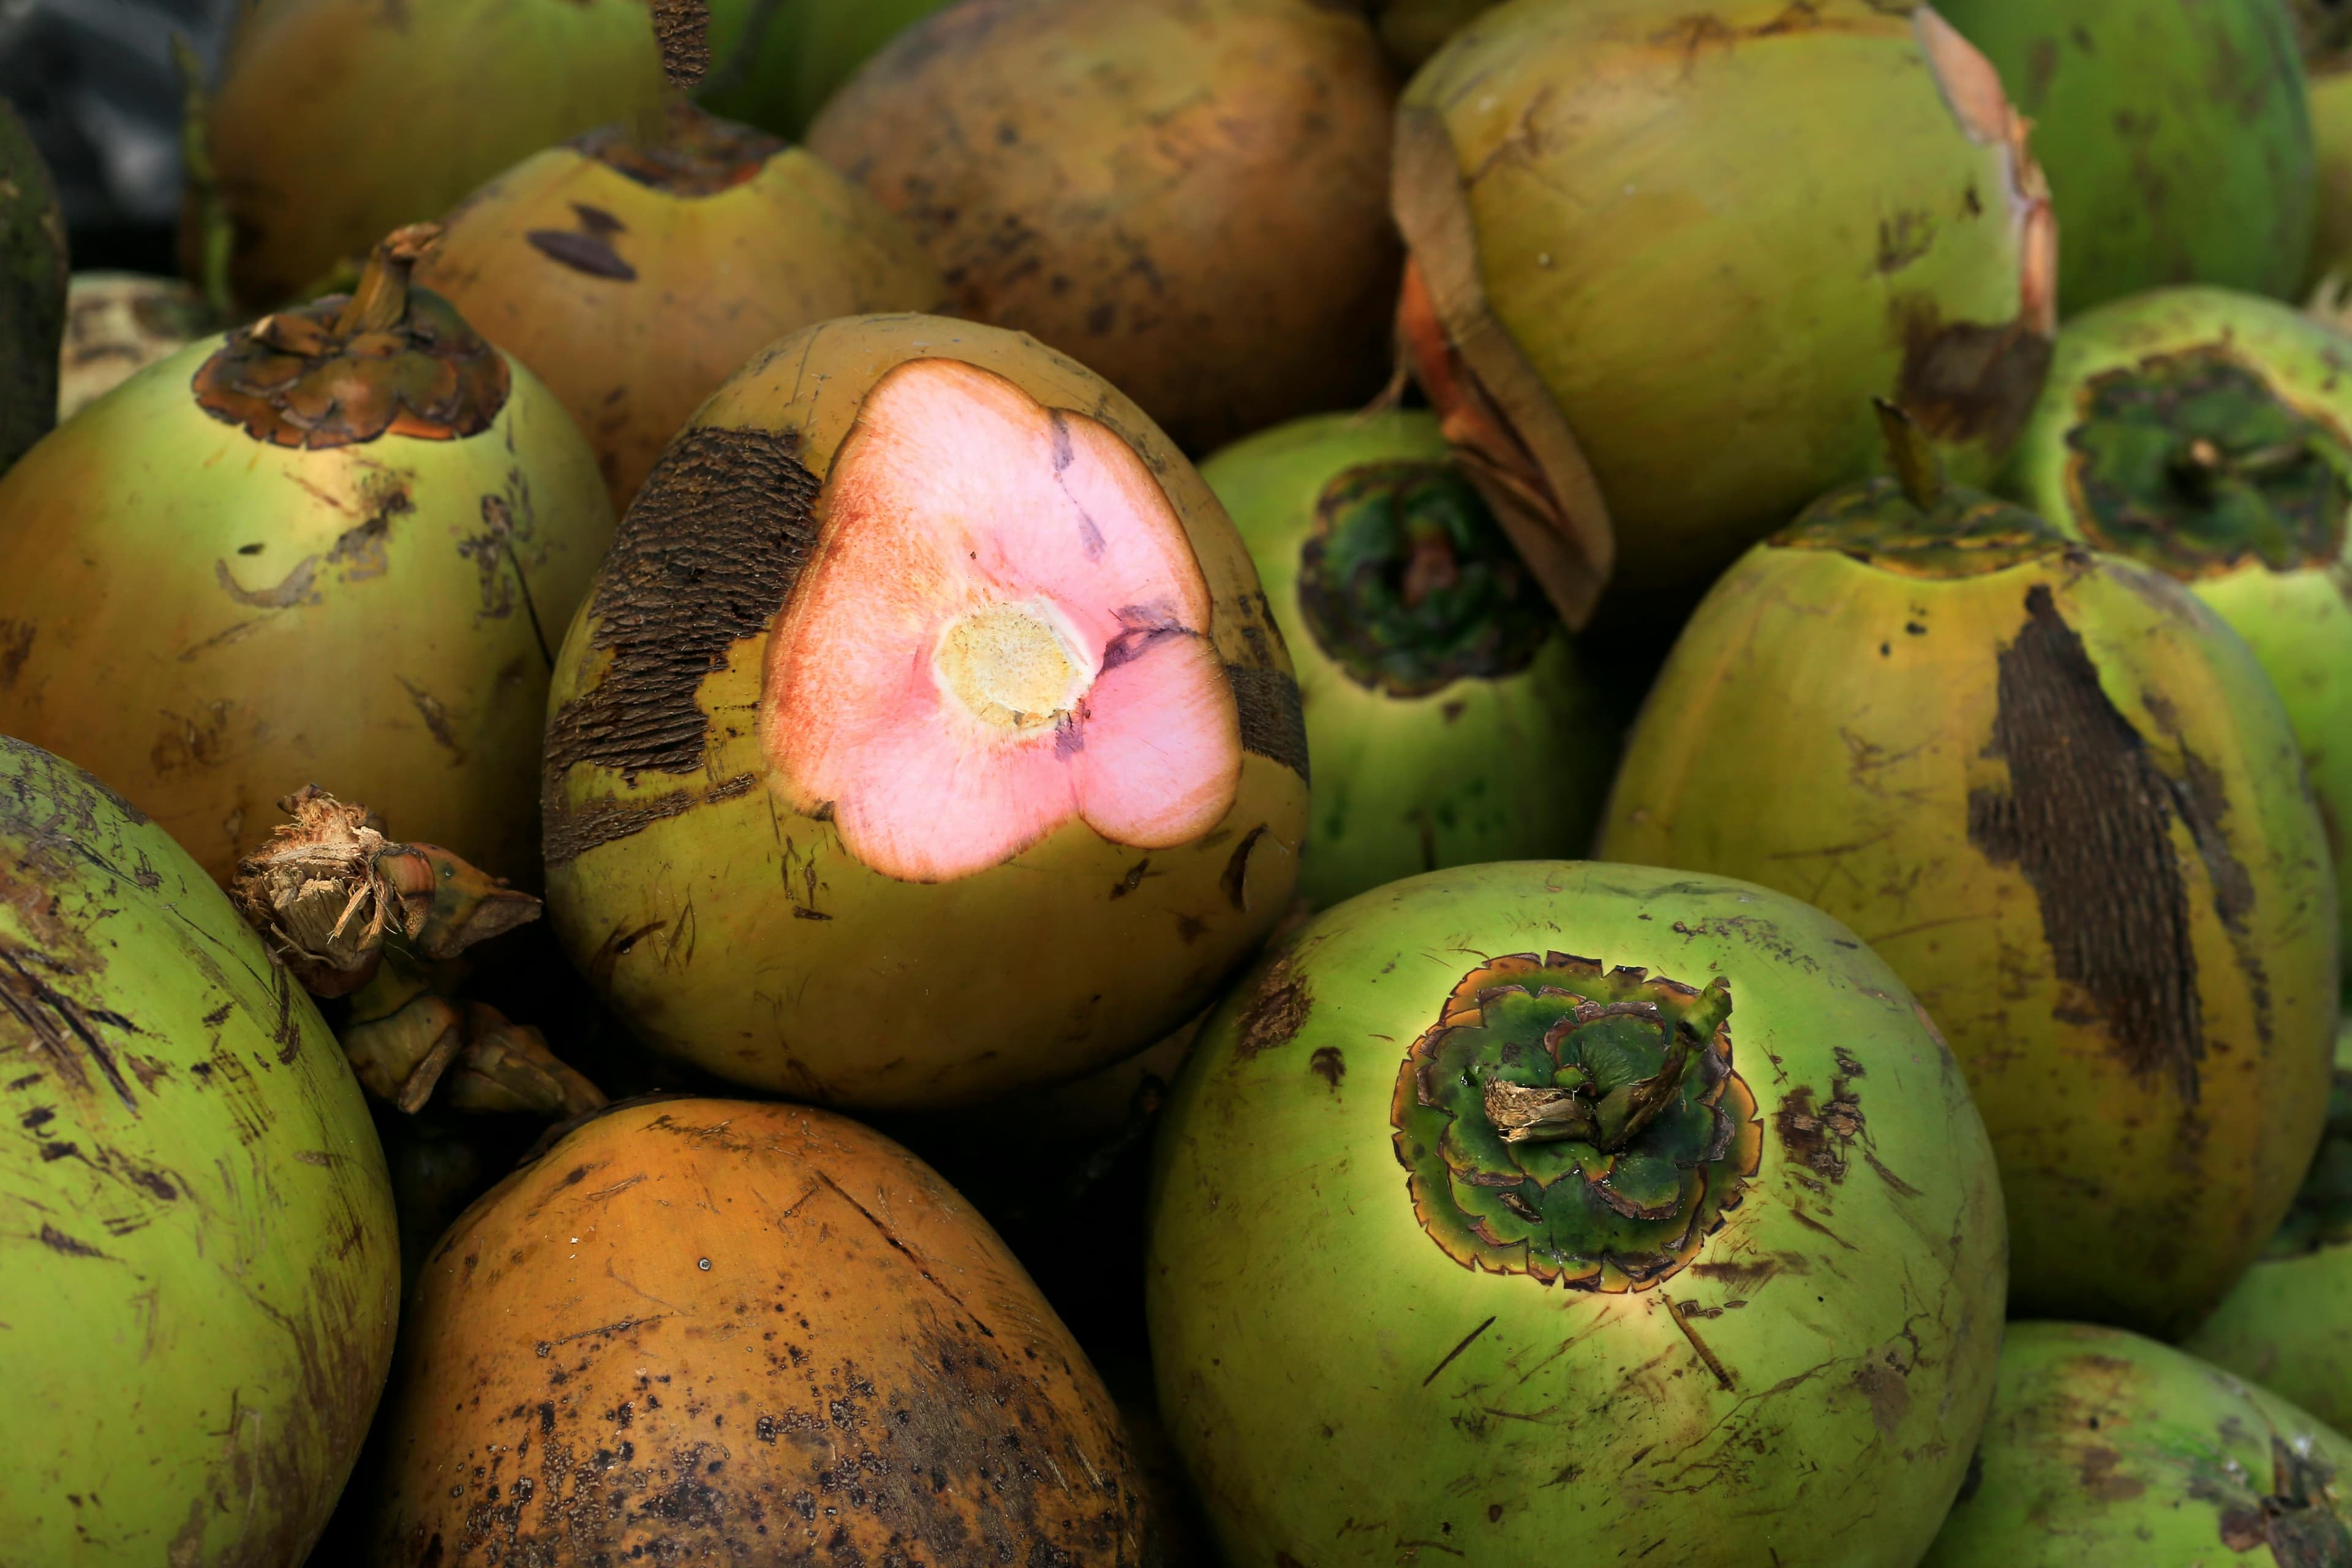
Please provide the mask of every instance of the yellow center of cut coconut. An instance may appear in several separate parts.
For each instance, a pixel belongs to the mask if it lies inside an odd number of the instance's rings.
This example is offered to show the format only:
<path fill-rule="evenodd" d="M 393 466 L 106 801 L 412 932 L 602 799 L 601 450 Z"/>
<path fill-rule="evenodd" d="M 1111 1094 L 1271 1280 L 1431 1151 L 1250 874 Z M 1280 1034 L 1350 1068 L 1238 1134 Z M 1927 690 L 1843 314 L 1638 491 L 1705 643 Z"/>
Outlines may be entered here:
<path fill-rule="evenodd" d="M 977 717 L 999 728 L 1021 731 L 1052 724 L 1076 706 L 1097 673 L 1083 650 L 1083 638 L 1049 602 L 1035 598 L 1019 603 L 988 603 L 950 624 L 933 653 L 933 670 L 938 682 Z"/>

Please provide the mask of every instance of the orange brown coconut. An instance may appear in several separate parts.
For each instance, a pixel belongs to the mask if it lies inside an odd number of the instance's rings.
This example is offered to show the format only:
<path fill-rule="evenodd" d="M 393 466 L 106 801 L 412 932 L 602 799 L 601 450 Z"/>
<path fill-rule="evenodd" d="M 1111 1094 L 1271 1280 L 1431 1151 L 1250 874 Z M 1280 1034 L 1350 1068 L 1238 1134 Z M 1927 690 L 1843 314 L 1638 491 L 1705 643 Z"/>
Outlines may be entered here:
<path fill-rule="evenodd" d="M 808 146 L 907 219 L 944 273 L 959 314 L 1027 331 L 1086 363 L 1133 397 L 1186 450 L 1197 453 L 1297 415 L 1359 405 L 1377 393 L 1387 374 L 1400 244 L 1385 207 L 1395 79 L 1369 24 L 1356 8 L 1306 0 L 964 0 L 914 25 L 853 77 L 809 128 Z"/>
<path fill-rule="evenodd" d="M 429 1258 L 414 1295 L 388 1408 L 383 1499 L 373 1537 L 374 1563 L 451 1567 L 525 1562 L 558 1568 L 635 1561 L 948 1564 L 1053 1563 L 1069 1568 L 1132 1568 L 1146 1559 L 1145 1486 L 1112 1397 L 1043 1297 L 981 1216 L 911 1153 L 846 1119 L 798 1106 L 697 1099 L 625 1103 L 585 1121 L 468 1209 Z"/>

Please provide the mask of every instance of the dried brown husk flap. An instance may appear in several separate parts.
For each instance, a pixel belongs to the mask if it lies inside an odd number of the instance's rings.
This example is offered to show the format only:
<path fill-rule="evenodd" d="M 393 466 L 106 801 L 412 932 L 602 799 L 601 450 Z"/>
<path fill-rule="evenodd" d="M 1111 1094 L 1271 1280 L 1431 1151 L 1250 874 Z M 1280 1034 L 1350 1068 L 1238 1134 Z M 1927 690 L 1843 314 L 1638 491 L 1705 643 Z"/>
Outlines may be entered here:
<path fill-rule="evenodd" d="M 1614 565 L 1613 528 L 1599 482 L 1567 418 L 1486 305 L 1468 205 L 1443 119 L 1432 110 L 1409 105 L 1399 111 L 1392 189 L 1392 208 L 1410 251 L 1397 321 L 1401 350 L 1435 409 L 1456 459 L 1481 492 L 1563 619 L 1574 630 L 1587 625 Z"/>
<path fill-rule="evenodd" d="M 418 1111 L 446 1080 L 444 1102 L 459 1110 L 568 1118 L 605 1103 L 595 1085 L 555 1057 L 538 1030 L 513 1024 L 492 1007 L 458 997 L 469 970 L 460 955 L 475 945 L 538 919 L 541 903 L 440 846 L 396 844 L 368 808 L 310 785 L 278 802 L 292 820 L 277 827 L 268 845 L 240 862 L 231 898 L 279 962 L 315 996 L 349 999 L 338 1035 L 362 1086 L 406 1113 Z"/>

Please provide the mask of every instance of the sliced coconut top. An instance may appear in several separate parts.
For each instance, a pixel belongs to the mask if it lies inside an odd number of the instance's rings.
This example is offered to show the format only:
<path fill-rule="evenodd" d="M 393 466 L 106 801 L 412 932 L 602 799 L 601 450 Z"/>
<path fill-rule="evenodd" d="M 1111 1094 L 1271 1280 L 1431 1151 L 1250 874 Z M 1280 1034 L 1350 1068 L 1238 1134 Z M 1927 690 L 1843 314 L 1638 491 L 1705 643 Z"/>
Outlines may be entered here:
<path fill-rule="evenodd" d="M 2325 415 L 2290 403 L 2263 371 L 2225 340 L 2142 358 L 2090 378 L 2076 394 L 2074 421 L 2067 430 L 2067 492 L 2077 524 L 2093 545 L 2135 557 L 2180 578 L 2218 576 L 2259 564 L 2275 573 L 2329 567 L 2343 554 L 2347 521 L 2347 484 L 2352 480 L 2352 442 Z"/>
<path fill-rule="evenodd" d="M 906 880 L 949 880 L 996 866 L 1075 818 L 1110 840 L 1139 847 L 1171 847 L 1202 835 L 1223 816 L 1238 791 L 1242 742 L 1233 686 L 1208 637 L 1212 595 L 1179 518 L 1140 457 L 1110 429 L 1082 414 L 1045 406 L 1006 378 L 952 359 L 922 358 L 897 365 L 872 387 L 826 480 L 818 541 L 771 646 L 761 729 L 781 794 L 803 815 L 830 814 L 847 850 L 872 868 Z"/>

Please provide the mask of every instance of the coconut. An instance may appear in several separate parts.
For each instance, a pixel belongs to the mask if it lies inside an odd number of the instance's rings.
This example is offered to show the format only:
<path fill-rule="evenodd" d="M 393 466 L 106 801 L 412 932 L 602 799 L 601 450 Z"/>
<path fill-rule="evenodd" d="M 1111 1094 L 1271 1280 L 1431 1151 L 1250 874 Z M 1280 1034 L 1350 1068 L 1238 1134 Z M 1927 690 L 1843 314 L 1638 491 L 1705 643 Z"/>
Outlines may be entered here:
<path fill-rule="evenodd" d="M 714 71 L 698 96 L 706 108 L 787 138 L 800 137 L 825 101 L 872 56 L 910 25 L 940 8 L 946 0 L 712 0 L 709 25 Z"/>
<path fill-rule="evenodd" d="M 1163 1119 L 1151 1205 L 1148 1309 L 1161 1412 L 1232 1563 L 1391 1565 L 1404 1543 L 1435 1542 L 1475 1563 L 1652 1560 L 1699 1568 L 1910 1568 L 1957 1489 L 1992 1386 L 2004 1279 L 2001 1201 L 1983 1130 L 1945 1046 L 1896 976 L 1832 919 L 1761 887 L 1626 866 L 1527 862 L 1444 870 L 1395 882 L 1316 916 L 1233 994 L 1208 1023 Z"/>
<path fill-rule="evenodd" d="M 2188 1331 L 2229 1291 L 2285 1212 L 2320 1133 L 2337 1006 L 2336 903 L 2327 847 L 2287 714 L 2249 647 L 2194 596 L 2159 572 L 2083 549 L 2032 513 L 1941 480 L 1916 434 L 1893 419 L 1897 473 L 1833 491 L 1726 574 L 1684 630 L 1631 736 L 1597 843 L 1608 858 L 1753 879 L 1818 904 L 1872 942 L 1948 1032 L 1991 1134 L 2009 1202 L 2012 1313 L 2113 1321 L 2169 1337 Z"/>
<path fill-rule="evenodd" d="M 1248 544 L 1297 672 L 1316 780 L 1300 891 L 1319 909 L 1405 875 L 1457 864 L 1580 855 L 1589 847 L 1616 752 L 1616 730 L 1550 605 L 1450 451 L 1433 414 L 1402 412 L 1311 416 L 1247 438 L 1209 458 L 1201 468 Z"/>
<path fill-rule="evenodd" d="M 1023 334 L 929 316 L 845 318 L 782 339 L 712 396 L 668 449 L 627 514 L 604 573 L 560 653 L 545 752 L 549 915 L 572 958 L 642 1037 L 731 1081 L 829 1102 L 908 1108 L 957 1104 L 1076 1075 L 1140 1049 L 1202 1007 L 1290 902 L 1306 818 L 1306 752 L 1294 678 L 1243 546 L 1211 491 L 1139 410 L 1095 374 Z"/>
<path fill-rule="evenodd" d="M 1141 1562 L 1147 1538 L 1139 1474 L 1110 1394 L 1047 1304 L 983 1221 L 929 1169 L 895 1144 L 847 1120 L 802 1107 L 675 1098 L 615 1107 L 577 1127 L 467 1211 L 428 1260 L 408 1323 L 388 1415 L 386 1485 L 373 1542 L 379 1563 L 498 1561 L 570 1566 L 633 1560 L 1067 1563 L 1073 1568 L 1125 1568 Z"/>
<path fill-rule="evenodd" d="M 750 127 L 716 119 L 680 98 L 645 127 L 609 126 L 534 155 L 481 188 L 448 216 L 445 240 L 419 268 L 418 281 L 447 298 L 467 319 L 553 389 L 592 440 L 616 512 L 625 509 L 664 447 L 698 405 L 758 349 L 790 331 L 831 317 L 887 310 L 938 309 L 945 295 L 936 269 L 898 219 L 809 153 Z"/>
<path fill-rule="evenodd" d="M 2301 288 L 2313 236 L 2315 143 L 2290 8 L 2277 0 L 2045 0 L 2025 6 L 2008 0 L 1945 0 L 1938 9 L 1994 62 L 2018 109 L 2029 121 L 2063 237 L 2058 305 L 2065 317 L 2157 285 L 2204 283 L 2283 296 Z"/>
<path fill-rule="evenodd" d="M 237 298 L 256 310 L 276 307 L 395 226 L 436 217 L 498 172 L 563 139 L 658 108 L 665 80 L 644 0 L 265 0 L 242 7 L 206 124 L 209 149 L 236 233 L 232 274 Z"/>
<path fill-rule="evenodd" d="M 1991 67 L 1929 9 L 1831 0 L 1790 11 L 1781 0 L 1747 0 L 1701 15 L 1664 0 L 1514 0 L 1464 26 L 1412 79 L 1399 111 L 1393 201 L 1411 254 L 1398 328 L 1449 437 L 1572 627 L 1582 626 L 1604 582 L 1647 593 L 1704 581 L 1828 486 L 1870 471 L 1875 438 L 1867 399 L 1885 395 L 1906 406 L 1965 473 L 1989 474 L 2038 393 L 2054 323 L 2055 237 L 2040 174 Z"/>
<path fill-rule="evenodd" d="M 2321 1568 L 2352 1560 L 2345 1468 L 2352 1460 L 2352 1442 L 2288 1402 L 2161 1343 L 2110 1329 L 2056 1321 L 2011 1324 L 2000 1359 L 1999 1387 L 1970 1481 L 1920 1568 L 2077 1568 L 2089 1563 L 2260 1564 L 2266 1568 Z"/>
<path fill-rule="evenodd" d="M 299 1563 L 318 1537 L 356 1458 L 392 1358 L 399 1261 L 390 1188 L 363 1099 L 318 1011 L 196 864 L 160 826 L 81 770 L 18 741 L 0 739 L 0 1094 L 12 1133 L 0 1158 L 10 1217 L 0 1252 L 9 1397 L 0 1407 L 0 1445 L 14 1467 L 0 1500 L 5 1555 L 20 1563 Z"/>
<path fill-rule="evenodd" d="M 551 652 L 611 536 L 612 513 L 587 444 L 545 387 L 477 335 L 446 302 L 405 282 L 429 227 L 400 231 L 380 247 L 359 290 L 196 342 L 135 376 L 43 440 L 0 484 L 0 730 L 55 749 L 98 772 L 165 826 L 219 880 L 269 834 L 273 802 L 320 778 L 362 799 L 394 804 L 403 830 L 531 881 L 536 829 L 535 774 Z"/>
<path fill-rule="evenodd" d="M 2352 1023 L 2339 1028 L 2326 1137 L 2288 1215 L 2262 1257 L 2214 1312 L 2183 1343 L 2188 1352 L 2283 1394 L 2340 1430 L 2352 1423 L 2352 1328 L 2340 1309 L 2352 1289 Z"/>
<path fill-rule="evenodd" d="M 2302 50 L 2316 180 L 2309 279 L 2321 283 L 2332 274 L 2339 284 L 2352 279 L 2352 13 L 2337 0 L 2294 0 L 2291 8 Z"/>
<path fill-rule="evenodd" d="M 2341 586 L 2352 570 L 2347 516 L 2352 509 L 2352 391 L 2341 384 L 2347 347 L 2343 335 L 2282 303 L 2217 289 L 2155 289 L 2070 321 L 2062 332 L 2049 383 L 2016 452 L 2006 487 L 2063 531 L 2097 549 L 2127 556 L 2179 580 L 2246 639 L 2285 703 L 2329 837 L 2339 888 L 2352 881 L 2352 611 Z"/>
<path fill-rule="evenodd" d="M 1082 362 L 1129 395 L 1187 451 L 1201 452 L 1297 415 L 1358 405 L 1377 392 L 1391 370 L 1388 329 L 1399 264 L 1398 243 L 1384 205 L 1395 83 L 1360 12 L 1315 0 L 963 0 L 910 27 L 856 74 L 810 126 L 808 145 L 908 220 L 945 276 L 959 314 L 1027 331 Z"/>
<path fill-rule="evenodd" d="M 59 348 L 64 329 L 68 276 L 66 235 L 51 178 L 20 118 L 11 105 L 0 100 L 0 470 L 4 470 L 56 424 Z"/>
<path fill-rule="evenodd" d="M 173 355 L 206 332 L 210 317 L 197 289 L 180 280 L 133 273 L 101 271 L 72 274 L 68 291 L 56 418 L 61 423 L 145 367 Z"/>

